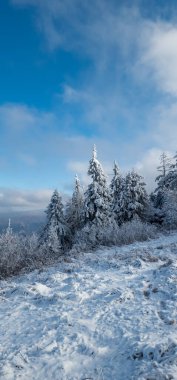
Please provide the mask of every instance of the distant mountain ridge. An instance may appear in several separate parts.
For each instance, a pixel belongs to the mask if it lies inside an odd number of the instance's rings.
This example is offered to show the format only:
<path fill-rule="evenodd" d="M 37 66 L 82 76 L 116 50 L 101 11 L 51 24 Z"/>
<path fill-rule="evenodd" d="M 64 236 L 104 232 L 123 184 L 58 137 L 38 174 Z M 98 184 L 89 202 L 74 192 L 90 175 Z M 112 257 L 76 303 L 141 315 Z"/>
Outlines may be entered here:
<path fill-rule="evenodd" d="M 38 210 L 40 211 L 27 211 L 19 212 L 21 211 L 16 212 L 12 211 L 7 212 L 0 215 L 0 232 L 1 232 L 7 228 L 8 224 L 9 218 L 11 219 L 11 226 L 14 232 L 23 232 L 27 234 L 29 234 L 33 232 L 38 232 L 44 224 L 45 222 L 45 214 L 43 210 Z"/>

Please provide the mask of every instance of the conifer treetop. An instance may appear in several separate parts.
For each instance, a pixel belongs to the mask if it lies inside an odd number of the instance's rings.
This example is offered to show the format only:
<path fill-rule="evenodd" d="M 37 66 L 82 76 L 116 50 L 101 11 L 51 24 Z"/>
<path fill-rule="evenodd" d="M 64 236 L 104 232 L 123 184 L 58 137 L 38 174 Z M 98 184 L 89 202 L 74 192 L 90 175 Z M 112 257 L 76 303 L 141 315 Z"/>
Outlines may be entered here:
<path fill-rule="evenodd" d="M 114 159 L 114 165 L 113 169 L 114 175 L 116 175 L 120 174 L 120 170 L 118 165 L 116 161 Z"/>
<path fill-rule="evenodd" d="M 76 194 L 82 193 L 81 188 L 80 181 L 78 176 L 76 173 L 75 178 L 75 185 L 74 189 L 73 196 L 72 198 L 76 196 Z"/>
<path fill-rule="evenodd" d="M 88 175 L 92 177 L 92 180 L 98 183 L 102 183 L 102 182 L 106 183 L 106 177 L 103 170 L 102 166 L 98 160 L 97 157 L 97 153 L 96 146 L 94 145 L 92 158 L 91 159 L 89 162 Z"/>
<path fill-rule="evenodd" d="M 93 146 L 93 159 L 97 159 L 97 151 L 95 143 Z"/>
<path fill-rule="evenodd" d="M 75 188 L 78 189 L 80 188 L 80 182 L 79 178 L 77 174 L 75 174 Z"/>

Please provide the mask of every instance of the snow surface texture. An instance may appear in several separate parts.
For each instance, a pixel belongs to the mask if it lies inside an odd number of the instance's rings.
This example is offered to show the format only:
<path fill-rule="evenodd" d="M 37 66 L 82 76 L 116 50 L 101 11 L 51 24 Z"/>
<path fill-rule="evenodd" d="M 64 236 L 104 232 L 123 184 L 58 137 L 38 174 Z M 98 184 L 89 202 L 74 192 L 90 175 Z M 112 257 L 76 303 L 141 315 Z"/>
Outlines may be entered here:
<path fill-rule="evenodd" d="M 177 233 L 169 236 L 159 238 L 148 242 L 138 243 L 118 248 L 104 249 L 88 254 L 80 254 L 78 258 L 68 258 L 63 264 L 41 271 L 37 271 L 5 281 L 1 281 L 0 306 L 0 378 L 4 380 L 20 379 L 41 380 L 45 379 L 62 380 L 162 380 L 177 379 Z"/>

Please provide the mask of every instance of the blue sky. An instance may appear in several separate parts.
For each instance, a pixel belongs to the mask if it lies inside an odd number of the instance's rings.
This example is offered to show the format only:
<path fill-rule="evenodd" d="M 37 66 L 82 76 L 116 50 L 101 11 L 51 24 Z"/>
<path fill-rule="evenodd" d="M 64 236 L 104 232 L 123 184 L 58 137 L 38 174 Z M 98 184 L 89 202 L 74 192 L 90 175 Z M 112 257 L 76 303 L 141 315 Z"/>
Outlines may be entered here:
<path fill-rule="evenodd" d="M 113 160 L 116 159 L 124 172 L 134 167 L 144 176 L 150 190 L 153 186 L 155 171 L 161 151 L 167 151 L 172 156 L 176 150 L 177 130 L 176 123 L 177 115 L 177 1 L 153 0 L 148 1 L 85 0 L 2 0 L 0 6 L 0 82 L 1 86 L 0 97 L 0 166 L 1 172 L 0 207 L 5 209 L 45 208 L 52 190 L 56 187 L 63 193 L 71 192 L 74 176 L 77 171 L 83 183 L 87 183 L 86 172 L 93 144 L 96 143 L 100 159 L 110 179 Z"/>

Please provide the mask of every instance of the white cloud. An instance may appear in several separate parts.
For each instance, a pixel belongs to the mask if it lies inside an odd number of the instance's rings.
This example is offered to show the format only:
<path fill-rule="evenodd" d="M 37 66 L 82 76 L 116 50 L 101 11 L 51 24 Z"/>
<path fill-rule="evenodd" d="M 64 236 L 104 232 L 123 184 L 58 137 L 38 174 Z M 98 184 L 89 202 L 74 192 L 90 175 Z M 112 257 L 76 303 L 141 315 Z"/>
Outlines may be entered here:
<path fill-rule="evenodd" d="M 171 23 L 167 22 L 159 22 L 146 22 L 143 28 L 140 39 L 140 51 L 141 55 L 139 63 L 150 80 L 154 80 L 159 90 L 176 97 L 177 95 L 177 28 L 176 24 Z"/>
<path fill-rule="evenodd" d="M 176 102 L 169 102 L 166 104 L 161 104 L 159 107 L 155 108 L 154 112 L 152 115 L 152 120 L 154 114 L 154 118 L 153 122 L 155 126 L 154 131 L 154 140 L 156 144 L 164 150 L 167 150 L 174 153 L 177 149 L 177 106 Z"/>
<path fill-rule="evenodd" d="M 80 117 L 84 117 L 82 123 L 84 124 L 85 122 L 91 126 L 91 132 L 102 132 L 103 135 L 106 131 L 110 133 L 115 131 L 119 132 L 119 128 L 123 127 L 119 123 L 119 119 L 122 118 L 126 121 L 127 125 L 129 124 L 130 129 L 134 121 L 135 116 L 130 106 L 129 109 L 126 101 L 123 97 L 120 90 L 117 86 L 115 87 L 111 87 L 111 90 L 108 85 L 106 89 L 100 90 L 99 85 L 97 86 L 90 84 L 84 89 L 75 88 L 67 84 L 65 84 L 62 95 L 64 103 L 66 103 L 69 105 L 75 105 L 80 106 Z"/>
<path fill-rule="evenodd" d="M 77 174 L 80 180 L 81 185 L 81 187 L 82 185 L 85 190 L 88 184 L 89 184 L 90 180 L 87 174 L 88 168 L 88 162 L 79 161 L 75 161 L 73 160 L 68 162 L 67 166 L 69 170 L 70 171 L 74 174 L 73 175 Z"/>
<path fill-rule="evenodd" d="M 48 189 L 30 190 L 11 189 L 5 188 L 0 188 L 0 208 L 1 212 L 14 211 L 23 211 L 21 210 L 27 211 L 32 210 L 36 211 L 38 210 L 42 210 L 46 208 L 52 194 L 52 190 Z"/>
<path fill-rule="evenodd" d="M 26 128 L 28 126 L 33 126 L 35 121 L 35 115 L 33 115 L 33 113 L 29 111 L 28 107 L 21 105 L 10 104 L 0 105 L 0 119 L 1 123 L 4 127 L 11 128 L 15 129 L 16 131 L 19 130 Z"/>
<path fill-rule="evenodd" d="M 137 162 L 136 161 L 135 168 L 141 176 L 142 175 L 145 179 L 146 184 L 147 182 L 147 189 L 149 192 L 153 190 L 154 188 L 155 183 L 155 179 L 157 176 L 157 166 L 159 166 L 159 160 L 161 153 L 162 155 L 162 150 L 154 148 L 148 150 L 141 159 L 141 160 Z"/>
<path fill-rule="evenodd" d="M 74 161 L 70 161 L 72 162 L 68 162 L 68 168 L 74 172 L 76 173 L 74 174 L 79 174 L 86 173 L 88 168 L 88 162 Z"/>

